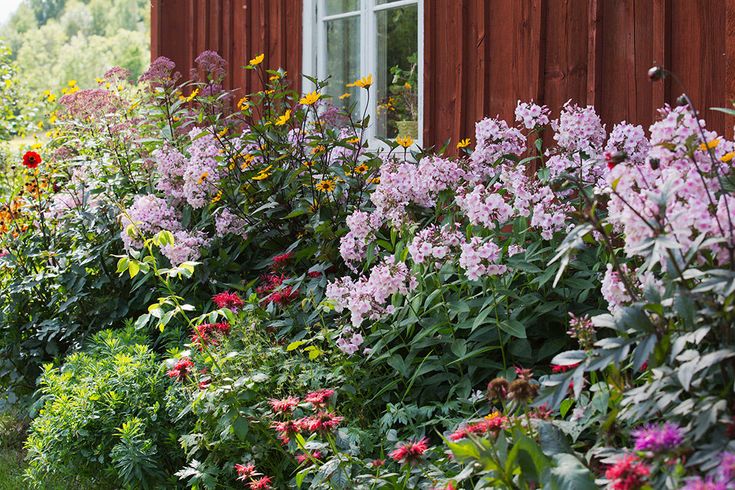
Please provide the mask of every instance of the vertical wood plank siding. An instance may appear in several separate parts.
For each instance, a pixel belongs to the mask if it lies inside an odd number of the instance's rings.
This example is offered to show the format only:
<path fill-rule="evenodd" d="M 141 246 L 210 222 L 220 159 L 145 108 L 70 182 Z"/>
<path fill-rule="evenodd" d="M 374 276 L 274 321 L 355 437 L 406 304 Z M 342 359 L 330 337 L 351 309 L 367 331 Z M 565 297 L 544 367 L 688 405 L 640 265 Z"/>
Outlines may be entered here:
<path fill-rule="evenodd" d="M 164 55 L 176 63 L 178 69 L 185 77 L 194 66 L 194 60 L 199 53 L 205 50 L 215 50 L 228 61 L 227 88 L 240 88 L 243 94 L 261 89 L 254 72 L 242 69 L 251 57 L 264 52 L 266 67 L 275 69 L 281 67 L 287 70 L 295 88 L 299 89 L 302 60 L 302 0 L 152 0 L 151 27 L 151 59 Z"/>
<path fill-rule="evenodd" d="M 450 137 L 453 141 L 474 135 L 474 122 L 488 115 L 512 119 L 517 99 L 533 99 L 557 111 L 569 99 L 581 104 L 594 103 L 607 125 L 622 120 L 648 125 L 655 119 L 656 109 L 686 90 L 706 117 L 709 127 L 732 138 L 733 119 L 707 108 L 727 105 L 735 96 L 735 0 L 424 0 L 425 58 L 424 138 L 427 143 L 440 144 Z M 242 89 L 244 93 L 260 88 L 252 73 L 241 69 L 250 56 L 264 52 L 268 67 L 284 67 L 298 88 L 302 63 L 302 0 L 152 0 L 152 58 L 163 55 L 174 60 L 182 73 L 187 74 L 197 54 L 206 49 L 217 50 L 229 63 L 228 87 Z M 649 82 L 646 72 L 652 64 L 662 64 L 672 69 L 682 81 Z"/>

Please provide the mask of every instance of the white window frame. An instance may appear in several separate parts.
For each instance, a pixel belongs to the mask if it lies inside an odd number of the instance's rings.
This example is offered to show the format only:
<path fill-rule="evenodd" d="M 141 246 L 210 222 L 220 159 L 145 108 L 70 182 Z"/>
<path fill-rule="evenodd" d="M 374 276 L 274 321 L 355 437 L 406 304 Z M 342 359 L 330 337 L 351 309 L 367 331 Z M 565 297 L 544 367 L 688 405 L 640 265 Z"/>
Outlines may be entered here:
<path fill-rule="evenodd" d="M 360 77 L 372 74 L 375 78 L 378 72 L 376 16 L 378 12 L 395 8 L 416 5 L 418 10 L 418 37 L 417 41 L 419 90 L 418 97 L 418 137 L 415 145 L 422 145 L 424 124 L 424 21 L 423 0 L 401 0 L 377 5 L 376 0 L 359 0 L 359 10 L 326 16 L 320 14 L 325 11 L 324 0 L 303 0 L 302 74 L 322 79 L 329 75 L 326 71 L 326 21 L 350 17 L 360 16 Z M 371 147 L 381 148 L 386 146 L 375 138 L 377 103 L 377 89 L 371 88 L 369 114 L 371 123 L 366 132 Z M 302 81 L 302 91 L 306 93 L 315 89 L 313 83 L 304 77 Z M 360 90 L 360 107 L 364 108 L 367 101 L 366 91 Z"/>

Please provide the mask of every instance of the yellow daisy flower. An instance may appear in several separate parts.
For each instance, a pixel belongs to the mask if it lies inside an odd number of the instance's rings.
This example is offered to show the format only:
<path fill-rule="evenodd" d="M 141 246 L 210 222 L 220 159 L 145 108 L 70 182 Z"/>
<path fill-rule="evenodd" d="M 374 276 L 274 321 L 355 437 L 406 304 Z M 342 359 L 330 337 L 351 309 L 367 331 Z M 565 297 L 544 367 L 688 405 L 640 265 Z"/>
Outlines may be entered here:
<path fill-rule="evenodd" d="M 299 101 L 300 104 L 305 105 L 312 105 L 316 103 L 321 97 L 321 96 L 322 95 L 315 91 L 312 92 L 303 96 Z"/>
<path fill-rule="evenodd" d="M 316 184 L 315 188 L 317 191 L 324 192 L 329 192 L 333 191 L 336 187 L 336 185 L 334 181 L 329 179 L 325 179 Z"/>
<path fill-rule="evenodd" d="M 264 53 L 262 53 L 249 60 L 249 65 L 252 66 L 256 66 L 260 64 L 264 61 Z"/>
<path fill-rule="evenodd" d="M 275 124 L 276 126 L 280 126 L 284 125 L 290 120 L 291 114 L 291 110 L 289 109 L 290 110 L 286 110 L 286 112 L 276 120 Z"/>
<path fill-rule="evenodd" d="M 373 84 L 373 78 L 371 74 L 366 76 L 346 85 L 348 87 L 357 87 L 367 89 Z"/>
<path fill-rule="evenodd" d="M 462 149 L 467 147 L 470 145 L 471 141 L 469 138 L 467 138 L 459 141 L 456 146 L 458 150 L 459 149 Z"/>
<path fill-rule="evenodd" d="M 407 137 L 397 137 L 395 140 L 397 144 L 404 148 L 408 148 L 412 146 L 414 142 L 412 138 L 409 136 L 405 136 Z"/>

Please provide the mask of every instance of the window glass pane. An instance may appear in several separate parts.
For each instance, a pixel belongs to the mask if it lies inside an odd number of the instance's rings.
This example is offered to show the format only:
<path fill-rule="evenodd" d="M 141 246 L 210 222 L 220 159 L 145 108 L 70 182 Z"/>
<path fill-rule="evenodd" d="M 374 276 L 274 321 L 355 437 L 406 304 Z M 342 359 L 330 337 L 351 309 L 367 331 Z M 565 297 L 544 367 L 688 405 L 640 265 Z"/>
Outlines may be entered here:
<path fill-rule="evenodd" d="M 399 1 L 403 1 L 401 0 L 377 0 L 375 1 L 376 5 L 379 5 L 391 3 Z"/>
<path fill-rule="evenodd" d="M 360 9 L 359 0 L 325 0 L 325 15 L 331 15 L 343 13 L 348 12 L 358 11 Z"/>
<path fill-rule="evenodd" d="M 416 5 L 384 10 L 376 12 L 377 40 L 376 52 L 377 56 L 376 92 L 378 104 L 376 114 L 376 136 L 394 138 L 398 136 L 411 136 L 414 140 L 418 140 L 418 117 L 419 113 L 418 100 L 419 87 L 418 68 L 418 9 Z"/>
<path fill-rule="evenodd" d="M 360 16 L 326 21 L 326 74 L 331 76 L 328 83 L 327 93 L 333 97 L 333 104 L 345 108 L 354 103 L 359 101 L 359 93 L 356 88 L 348 90 L 345 86 L 360 77 Z M 352 93 L 351 97 L 342 99 L 339 97 L 345 93 Z"/>

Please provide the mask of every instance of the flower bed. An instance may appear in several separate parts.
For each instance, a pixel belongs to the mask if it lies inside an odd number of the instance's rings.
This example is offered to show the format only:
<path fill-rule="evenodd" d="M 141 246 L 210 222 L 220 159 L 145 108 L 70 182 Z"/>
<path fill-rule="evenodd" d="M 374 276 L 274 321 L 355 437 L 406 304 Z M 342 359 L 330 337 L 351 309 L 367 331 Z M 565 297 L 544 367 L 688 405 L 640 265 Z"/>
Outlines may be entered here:
<path fill-rule="evenodd" d="M 41 387 L 43 405 L 29 436 L 31 482 L 68 471 L 74 457 L 94 458 L 101 466 L 83 476 L 138 487 L 162 485 L 208 488 L 332 487 L 337 488 L 643 488 L 728 488 L 734 475 L 732 429 L 734 235 L 731 163 L 735 144 L 707 130 L 688 101 L 664 109 L 649 131 L 622 121 L 608 133 L 593 108 L 566 104 L 555 119 L 547 107 L 519 102 L 515 121 L 479 120 L 474 138 L 457 143 L 457 156 L 447 156 L 446 148 L 411 151 L 411 138 L 385 142 L 385 151 L 370 150 L 359 106 L 341 113 L 322 95 L 323 81 L 305 96 L 291 91 L 285 72 L 267 69 L 262 54 L 245 66 L 259 75 L 264 89 L 245 97 L 221 90 L 227 63 L 214 52 L 199 55 L 197 80 L 183 83 L 169 60 L 158 58 L 135 86 L 118 71 L 108 72 L 120 88 L 83 90 L 63 97 L 52 143 L 25 156 L 26 180 L 0 213 L 4 254 L 0 261 L 5 378 L 19 386 L 31 382 L 41 362 L 78 347 L 96 329 L 124 324 L 147 338 L 149 353 L 160 357 L 159 369 L 134 380 L 155 387 L 150 411 L 125 413 L 112 401 L 130 396 L 114 388 L 94 405 L 102 424 L 70 419 L 87 386 L 63 373 L 81 369 L 77 353 L 62 367 L 46 367 Z M 81 441 L 63 458 L 52 443 L 54 429 L 112 435 L 108 446 Z M 151 429 L 150 420 L 165 420 L 166 434 Z M 371 76 L 353 84 L 370 92 Z M 86 352 L 100 356 L 97 340 Z M 16 359 L 33 360 L 18 369 Z"/>

